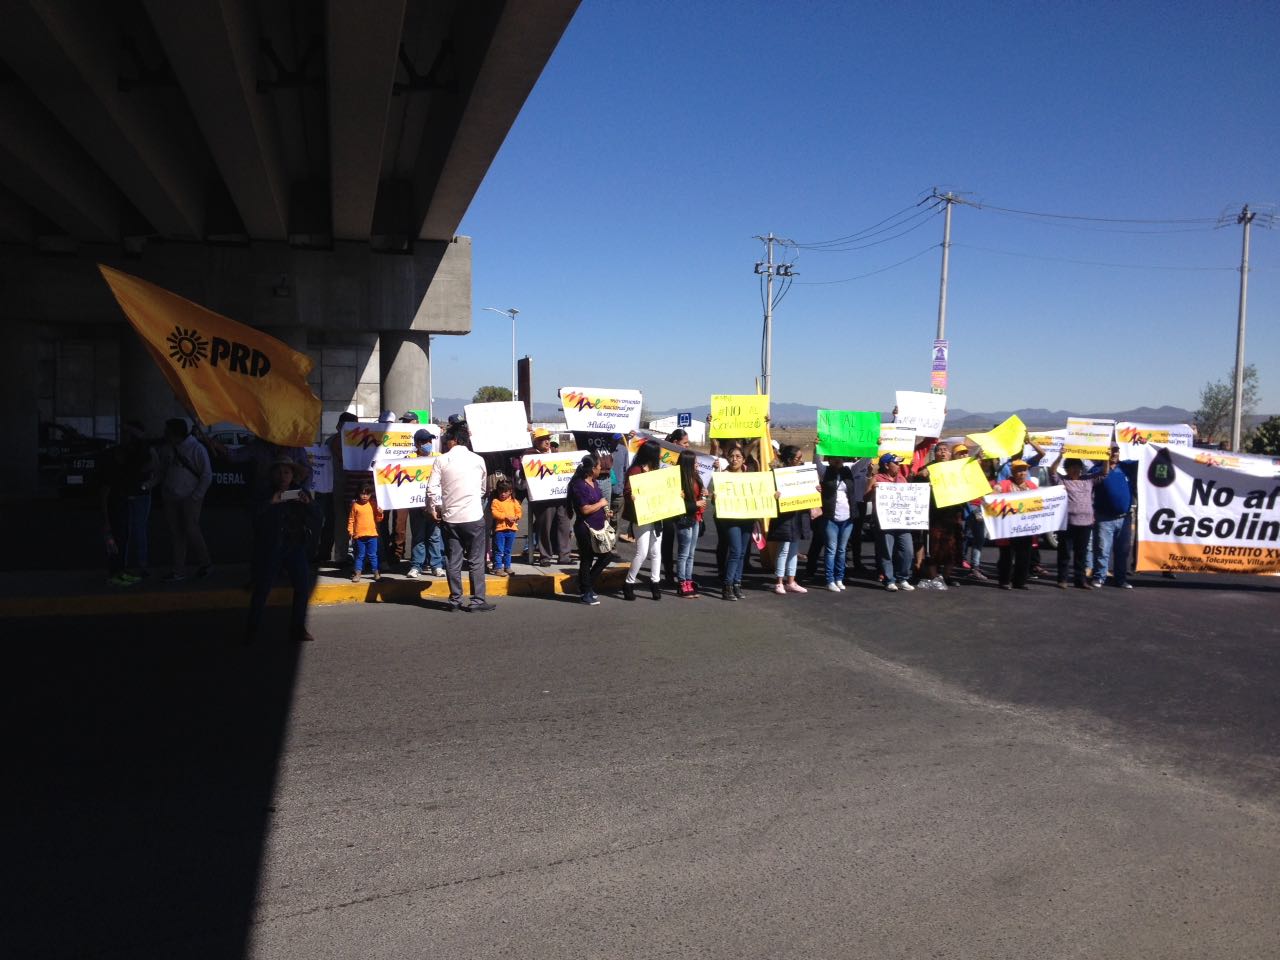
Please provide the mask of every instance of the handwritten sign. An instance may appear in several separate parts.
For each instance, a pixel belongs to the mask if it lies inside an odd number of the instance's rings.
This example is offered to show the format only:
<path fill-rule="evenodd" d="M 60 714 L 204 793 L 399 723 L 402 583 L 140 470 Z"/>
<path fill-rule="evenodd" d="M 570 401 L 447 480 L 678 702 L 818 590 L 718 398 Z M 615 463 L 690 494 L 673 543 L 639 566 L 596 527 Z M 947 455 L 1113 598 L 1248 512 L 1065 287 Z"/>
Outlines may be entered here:
<path fill-rule="evenodd" d="M 896 391 L 896 406 L 898 411 L 894 422 L 901 426 L 915 427 L 918 437 L 927 438 L 935 438 L 940 436 L 945 417 L 946 395 L 910 391 Z"/>
<path fill-rule="evenodd" d="M 929 510 L 930 488 L 922 483 L 882 483 L 875 486 L 875 513 L 881 530 L 927 530 L 929 525 Z"/>
<path fill-rule="evenodd" d="M 775 485 L 779 495 L 777 507 L 780 513 L 821 507 L 821 497 L 817 467 L 813 464 L 804 464 L 799 466 L 778 468 L 774 469 Z"/>
<path fill-rule="evenodd" d="M 518 401 L 465 404 L 464 411 L 471 438 L 473 452 L 478 453 L 527 449 L 531 444 L 524 404 Z"/>
<path fill-rule="evenodd" d="M 881 417 L 878 412 L 825 410 L 819 409 L 817 416 L 818 455 L 824 457 L 874 457 L 878 448 L 881 425 Z"/>
<path fill-rule="evenodd" d="M 777 513 L 776 489 L 772 472 L 749 472 L 735 473 L 722 471 L 715 473 L 713 481 L 716 519 L 758 519 L 775 517 Z"/>
<path fill-rule="evenodd" d="M 877 458 L 889 452 L 908 464 L 912 461 L 917 435 L 914 427 L 906 427 L 899 425 L 881 425 L 877 450 Z"/>
<path fill-rule="evenodd" d="M 768 395 L 712 395 L 711 400 L 711 421 L 710 438 L 749 438 L 761 436 L 765 427 L 764 418 L 768 414 L 769 400 Z"/>
<path fill-rule="evenodd" d="M 435 456 L 423 457 L 418 456 L 400 457 L 379 457 L 372 465 L 373 470 L 375 497 L 378 506 L 385 510 L 392 509 L 398 510 L 425 507 L 427 502 L 427 487 L 434 465 Z"/>
<path fill-rule="evenodd" d="M 560 396 L 565 415 L 565 422 L 570 430 L 625 434 L 639 429 L 643 399 L 639 390 L 591 387 L 561 387 Z"/>
<path fill-rule="evenodd" d="M 539 501 L 565 498 L 568 494 L 568 487 L 573 475 L 584 456 L 582 451 L 570 453 L 526 454 L 522 459 L 522 469 L 527 485 L 530 500 Z"/>
<path fill-rule="evenodd" d="M 684 514 L 686 509 L 679 470 L 658 469 L 632 475 L 629 479 L 637 525 L 645 525 Z"/>
<path fill-rule="evenodd" d="M 1159 424 L 1124 422 L 1118 422 L 1115 426 L 1116 442 L 1120 449 L 1120 460 L 1137 460 L 1140 456 L 1142 448 L 1150 443 L 1157 443 L 1175 447 L 1192 447 L 1194 440 L 1194 430 L 1189 424 Z"/>
<path fill-rule="evenodd" d="M 333 493 L 333 460 L 331 452 L 327 445 L 322 444 L 305 447 L 311 471 L 310 484 L 313 493 Z"/>
<path fill-rule="evenodd" d="M 938 462 L 929 465 L 929 478 L 935 504 L 940 508 L 971 501 L 991 493 L 991 485 L 977 460 L 966 458 L 961 460 Z"/>
<path fill-rule="evenodd" d="M 414 424 L 398 424 L 353 422 L 344 424 L 342 428 L 342 451 L 343 467 L 345 471 L 362 472 L 371 469 L 374 459 L 379 456 L 392 457 L 412 455 L 416 450 L 412 436 L 420 427 Z"/>
<path fill-rule="evenodd" d="M 981 448 L 985 457 L 992 458 L 1011 458 L 1017 456 L 1023 449 L 1027 431 L 1025 425 L 1015 413 L 990 432 L 973 433 L 968 435 L 968 439 Z"/>
<path fill-rule="evenodd" d="M 1111 420 L 1079 418 L 1069 418 L 1067 422 L 1067 436 L 1064 444 L 1063 455 L 1067 458 L 1080 458 L 1096 460 L 1106 460 L 1109 456 L 1115 421 Z"/>

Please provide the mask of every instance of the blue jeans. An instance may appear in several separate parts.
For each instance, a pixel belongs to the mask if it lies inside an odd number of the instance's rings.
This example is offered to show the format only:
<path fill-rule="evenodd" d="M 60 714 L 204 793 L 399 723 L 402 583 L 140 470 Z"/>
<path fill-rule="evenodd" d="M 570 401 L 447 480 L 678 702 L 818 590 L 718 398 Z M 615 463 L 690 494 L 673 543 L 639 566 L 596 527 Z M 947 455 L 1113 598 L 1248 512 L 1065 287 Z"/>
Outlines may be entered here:
<path fill-rule="evenodd" d="M 362 572 L 366 556 L 368 557 L 370 570 L 376 574 L 379 570 L 379 562 L 378 557 L 379 537 L 359 537 L 354 540 L 354 573 L 358 574 Z"/>
<path fill-rule="evenodd" d="M 792 541 L 777 542 L 777 556 L 775 564 L 775 576 L 780 580 L 786 577 L 794 579 L 797 570 L 799 550 L 799 543 Z"/>
<path fill-rule="evenodd" d="M 698 527 L 696 521 L 687 527 L 676 526 L 677 537 L 676 580 L 682 582 L 692 580 L 694 558 L 697 541 Z"/>
<path fill-rule="evenodd" d="M 148 524 L 152 501 L 150 492 L 142 495 L 127 497 L 127 527 L 126 542 L 122 562 L 124 569 L 146 570 L 149 565 L 149 539 Z"/>
<path fill-rule="evenodd" d="M 887 583 L 906 583 L 911 573 L 913 546 L 911 531 L 903 530 L 880 531 L 882 546 L 881 569 Z"/>
<path fill-rule="evenodd" d="M 1099 520 L 1095 522 L 1093 538 L 1093 581 L 1100 584 L 1105 582 L 1109 566 L 1117 586 L 1123 586 L 1127 580 L 1130 534 L 1128 516 L 1107 520 Z"/>
<path fill-rule="evenodd" d="M 425 510 L 417 509 L 410 512 L 410 527 L 412 547 L 411 552 L 411 564 L 419 570 L 443 568 L 444 564 L 444 549 L 443 538 L 439 527 Z"/>
<path fill-rule="evenodd" d="M 723 584 L 728 586 L 741 584 L 744 563 L 754 524 L 750 521 L 725 521 L 719 524 L 720 531 L 728 543 L 724 569 Z"/>
<path fill-rule="evenodd" d="M 832 519 L 826 520 L 826 540 L 825 573 L 827 583 L 842 582 L 845 575 L 847 545 L 855 527 L 853 518 L 839 521 Z"/>
<path fill-rule="evenodd" d="M 511 570 L 512 551 L 516 538 L 516 530 L 504 530 L 495 532 L 493 542 L 493 566 L 495 570 Z"/>

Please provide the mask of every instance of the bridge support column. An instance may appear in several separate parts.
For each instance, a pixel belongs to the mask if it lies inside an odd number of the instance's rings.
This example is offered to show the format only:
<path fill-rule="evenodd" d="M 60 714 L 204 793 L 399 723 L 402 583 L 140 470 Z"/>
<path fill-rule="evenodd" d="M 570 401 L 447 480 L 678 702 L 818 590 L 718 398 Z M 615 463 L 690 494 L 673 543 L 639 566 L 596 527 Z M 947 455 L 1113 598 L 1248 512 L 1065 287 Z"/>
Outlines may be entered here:
<path fill-rule="evenodd" d="M 425 409 L 429 403 L 428 381 L 429 371 L 429 336 L 426 332 L 406 331 L 382 331 L 380 335 L 379 347 L 382 409 L 389 409 L 400 415 L 411 409 Z"/>

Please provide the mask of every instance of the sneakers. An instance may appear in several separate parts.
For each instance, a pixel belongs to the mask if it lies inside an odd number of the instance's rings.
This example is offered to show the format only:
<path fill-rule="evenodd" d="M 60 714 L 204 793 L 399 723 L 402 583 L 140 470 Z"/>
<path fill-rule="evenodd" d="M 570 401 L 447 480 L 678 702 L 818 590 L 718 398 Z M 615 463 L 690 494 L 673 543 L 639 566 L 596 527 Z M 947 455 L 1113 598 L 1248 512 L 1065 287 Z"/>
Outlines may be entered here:
<path fill-rule="evenodd" d="M 1117 587 L 1121 589 L 1132 590 L 1133 588 L 1132 584 L 1125 582 L 1123 583 L 1116 584 Z"/>
<path fill-rule="evenodd" d="M 940 591 L 947 591 L 949 588 L 942 576 L 938 576 L 931 581 L 932 587 L 930 588 Z"/>
<path fill-rule="evenodd" d="M 933 580 L 925 578 L 920 578 L 916 584 L 916 588 L 922 590 L 931 590 L 936 589 L 936 584 Z"/>
<path fill-rule="evenodd" d="M 905 592 L 911 592 L 915 590 L 915 588 L 908 581 L 904 581 L 899 584 L 899 588 Z"/>
<path fill-rule="evenodd" d="M 600 605 L 600 601 L 597 595 L 593 592 L 589 592 L 582 595 L 580 599 L 580 603 L 587 605 Z"/>
<path fill-rule="evenodd" d="M 489 612 L 496 609 L 495 605 L 483 600 L 473 600 L 471 603 L 463 608 L 469 612 Z"/>
<path fill-rule="evenodd" d="M 837 580 L 835 584 L 837 588 L 840 592 L 845 592 L 846 588 L 845 584 L 841 581 Z"/>
<path fill-rule="evenodd" d="M 783 583 L 780 582 L 774 585 L 773 592 L 776 594 L 781 595 L 785 595 L 787 592 L 787 590 Z"/>
<path fill-rule="evenodd" d="M 438 577 L 445 577 L 447 574 L 445 568 L 441 567 L 436 567 L 432 569 L 432 575 Z"/>
<path fill-rule="evenodd" d="M 835 581 L 831 581 L 827 583 L 827 590 L 834 593 L 840 593 L 841 591 L 839 585 Z"/>
<path fill-rule="evenodd" d="M 808 592 L 808 590 L 799 584 L 794 582 L 786 585 L 786 591 L 791 593 L 804 594 Z"/>
<path fill-rule="evenodd" d="M 186 575 L 182 573 L 174 572 L 166 575 L 161 579 L 164 583 L 173 583 L 185 581 Z"/>
<path fill-rule="evenodd" d="M 891 581 L 886 584 L 885 589 L 890 592 L 896 592 L 899 590 L 899 586 L 895 582 Z"/>
<path fill-rule="evenodd" d="M 417 566 L 409 568 L 405 576 L 410 579 L 421 579 L 422 575 L 422 571 Z"/>
<path fill-rule="evenodd" d="M 970 571 L 969 576 L 973 579 L 979 581 L 988 581 L 990 578 L 986 575 L 977 567 L 973 567 Z"/>

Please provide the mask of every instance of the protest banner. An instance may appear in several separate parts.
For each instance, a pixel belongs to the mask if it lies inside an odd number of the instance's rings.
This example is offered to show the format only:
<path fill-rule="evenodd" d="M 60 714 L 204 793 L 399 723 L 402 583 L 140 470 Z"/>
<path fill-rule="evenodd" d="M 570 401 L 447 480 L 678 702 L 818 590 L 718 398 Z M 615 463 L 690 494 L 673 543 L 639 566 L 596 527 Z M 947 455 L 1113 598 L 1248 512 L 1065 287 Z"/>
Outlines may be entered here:
<path fill-rule="evenodd" d="M 762 435 L 765 425 L 764 418 L 768 415 L 769 401 L 768 395 L 712 395 L 711 400 L 711 425 L 709 436 L 713 438 L 754 438 Z"/>
<path fill-rule="evenodd" d="M 208 424 L 224 421 L 238 424 L 268 442 L 287 447 L 305 447 L 315 442 L 320 427 L 321 403 L 307 383 L 315 361 L 262 331 L 224 316 L 137 277 L 99 264 L 99 269 L 122 310 L 181 404 L 198 420 Z"/>
<path fill-rule="evenodd" d="M 486 403 L 465 404 L 464 412 L 470 434 L 473 451 L 477 453 L 494 452 L 525 449 L 531 446 L 525 407 L 521 401 L 501 401 Z"/>
<path fill-rule="evenodd" d="M 821 498 L 818 473 L 816 464 L 803 464 L 798 466 L 777 468 L 773 470 L 776 489 L 779 495 L 777 507 L 779 512 L 785 512 L 808 509 L 821 508 Z"/>
<path fill-rule="evenodd" d="M 1029 460 L 1037 455 L 1035 448 L 1030 444 L 1035 443 L 1045 452 L 1042 462 L 1045 467 L 1049 466 L 1062 454 L 1067 434 L 1066 429 L 1061 430 L 1030 432 L 1028 436 L 1028 441 L 1022 451 L 1022 459 Z"/>
<path fill-rule="evenodd" d="M 716 518 L 721 520 L 738 519 L 763 519 L 777 517 L 776 489 L 772 472 L 749 472 L 735 473 L 720 471 L 715 473 L 713 482 L 715 511 Z"/>
<path fill-rule="evenodd" d="M 908 464 L 912 461 L 917 435 L 914 427 L 906 427 L 898 425 L 881 425 L 877 450 L 877 458 L 889 452 Z"/>
<path fill-rule="evenodd" d="M 927 530 L 929 526 L 929 512 L 930 488 L 923 483 L 882 483 L 875 486 L 875 514 L 881 530 Z"/>
<path fill-rule="evenodd" d="M 1064 458 L 1079 458 L 1093 460 L 1105 460 L 1109 457 L 1115 421 L 1102 419 L 1069 418 L 1067 422 L 1067 433 L 1063 451 Z"/>
<path fill-rule="evenodd" d="M 530 500 L 539 501 L 565 498 L 568 493 L 568 485 L 583 457 L 581 450 L 570 453 L 525 454 L 522 459 L 522 469 L 527 485 Z"/>
<path fill-rule="evenodd" d="M 1151 442 L 1175 447 L 1192 447 L 1194 443 L 1194 430 L 1189 424 L 1158 424 L 1127 422 L 1117 422 L 1115 426 L 1116 443 L 1120 449 L 1120 460 L 1138 460 L 1141 447 Z"/>
<path fill-rule="evenodd" d="M 874 457 L 878 448 L 881 425 L 881 415 L 877 412 L 824 410 L 820 408 L 817 413 L 817 434 L 818 440 L 817 455 L 821 457 Z"/>
<path fill-rule="evenodd" d="M 684 514 L 686 508 L 679 470 L 659 469 L 632 475 L 629 479 L 632 497 L 635 508 L 637 525 L 649 524 Z"/>
<path fill-rule="evenodd" d="M 353 422 L 343 424 L 341 442 L 343 469 L 347 471 L 362 472 L 370 469 L 376 457 L 394 458 L 412 455 L 417 451 L 412 437 L 420 427 L 414 424 Z"/>
<path fill-rule="evenodd" d="M 1138 571 L 1280 575 L 1280 459 L 1151 444 L 1140 446 L 1138 482 Z"/>
<path fill-rule="evenodd" d="M 590 387 L 561 387 L 560 397 L 568 430 L 625 434 L 640 428 L 642 394 L 639 390 Z"/>
<path fill-rule="evenodd" d="M 990 540 L 1032 535 L 1065 529 L 1067 525 L 1067 494 L 1065 486 L 1052 486 L 1031 490 L 987 495 L 983 499 L 983 513 L 985 536 Z"/>
<path fill-rule="evenodd" d="M 574 443 L 578 450 L 583 452 L 590 451 L 599 456 L 603 454 L 613 454 L 620 441 L 617 434 L 611 433 L 598 433 L 579 431 L 573 431 Z"/>
<path fill-rule="evenodd" d="M 961 460 L 931 463 L 928 468 L 930 485 L 932 489 L 935 504 L 940 508 L 974 500 L 991 493 L 991 484 L 976 459 L 966 458 Z"/>
<path fill-rule="evenodd" d="M 424 457 L 414 455 L 405 457 L 391 456 L 379 456 L 372 464 L 376 502 L 383 510 L 394 509 L 408 509 L 427 506 L 427 487 L 434 465 L 435 455 Z"/>
<path fill-rule="evenodd" d="M 946 394 L 948 371 L 949 347 L 948 341 L 944 339 L 934 339 L 933 346 L 931 368 L 931 393 L 938 394 Z"/>
<path fill-rule="evenodd" d="M 1027 432 L 1025 425 L 1015 413 L 990 431 L 970 434 L 966 438 L 981 448 L 985 457 L 1003 459 L 1016 457 L 1022 452 Z"/>
<path fill-rule="evenodd" d="M 637 434 L 636 436 L 627 438 L 627 447 L 632 458 L 646 442 L 655 444 L 660 448 L 659 459 L 664 466 L 677 466 L 679 456 L 686 448 L 657 437 L 644 434 Z"/>
<path fill-rule="evenodd" d="M 896 391 L 896 409 L 895 423 L 901 426 L 915 427 L 919 438 L 935 438 L 940 436 L 945 417 L 946 395 L 909 391 Z"/>
<path fill-rule="evenodd" d="M 307 447 L 306 452 L 311 469 L 310 486 L 313 493 L 333 493 L 333 468 L 331 451 L 327 445 L 321 444 Z"/>

